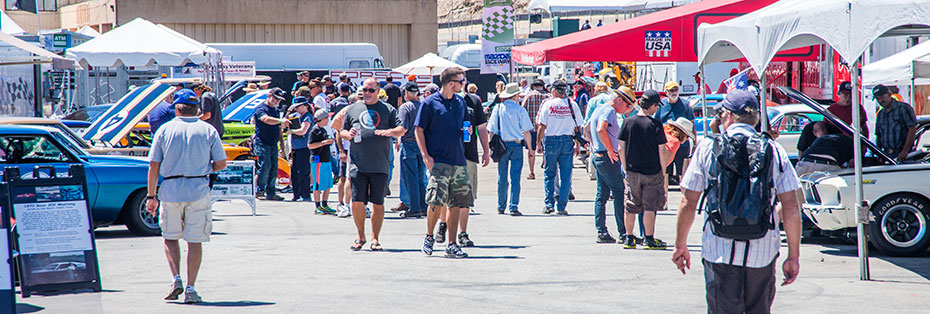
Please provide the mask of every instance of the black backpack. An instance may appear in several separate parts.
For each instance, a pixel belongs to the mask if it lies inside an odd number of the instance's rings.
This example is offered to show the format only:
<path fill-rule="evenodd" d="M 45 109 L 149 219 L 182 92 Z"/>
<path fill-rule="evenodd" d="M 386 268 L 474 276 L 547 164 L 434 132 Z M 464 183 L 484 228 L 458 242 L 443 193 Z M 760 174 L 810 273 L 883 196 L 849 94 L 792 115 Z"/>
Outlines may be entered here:
<path fill-rule="evenodd" d="M 772 195 L 772 188 L 774 184 L 772 160 L 775 149 L 768 134 L 764 132 L 750 136 L 738 134 L 733 136 L 721 135 L 713 136 L 713 161 L 708 172 L 708 183 L 701 203 L 707 200 L 706 207 L 709 217 L 707 221 L 711 226 L 711 231 L 717 236 L 730 239 L 745 241 L 762 238 L 769 230 L 775 229 L 776 223 L 772 215 L 775 207 Z"/>

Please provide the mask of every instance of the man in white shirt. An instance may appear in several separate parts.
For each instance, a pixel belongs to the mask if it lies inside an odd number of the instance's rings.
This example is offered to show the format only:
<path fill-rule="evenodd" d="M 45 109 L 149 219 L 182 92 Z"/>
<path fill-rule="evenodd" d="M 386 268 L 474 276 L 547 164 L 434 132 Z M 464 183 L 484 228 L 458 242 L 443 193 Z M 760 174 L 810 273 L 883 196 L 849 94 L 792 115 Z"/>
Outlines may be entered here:
<path fill-rule="evenodd" d="M 773 190 L 781 204 L 780 211 L 773 211 L 772 217 L 774 226 L 759 239 L 735 240 L 719 236 L 711 229 L 712 222 L 705 220 L 702 241 L 702 258 L 704 267 L 707 305 L 709 313 L 768 313 L 775 295 L 775 260 L 779 253 L 781 243 L 778 222 L 780 217 L 785 228 L 789 255 L 783 265 L 784 280 L 782 286 L 793 283 L 799 274 L 799 246 L 801 231 L 801 221 L 796 191 L 799 187 L 799 181 L 783 147 L 774 141 L 768 140 L 773 148 L 771 177 L 774 181 Z M 707 172 L 716 161 L 713 155 L 714 141 L 706 138 L 697 148 L 691 164 L 684 175 L 680 185 L 685 194 L 678 212 L 677 235 L 672 260 L 683 274 L 690 266 L 690 256 L 687 245 L 687 236 L 695 218 L 695 208 L 708 182 Z M 728 136 L 740 135 L 751 136 L 756 133 L 752 127 L 758 120 L 758 100 L 747 91 L 737 90 L 728 94 L 721 104 L 720 120 Z"/>
<path fill-rule="evenodd" d="M 537 153 L 544 153 L 545 163 L 544 179 L 545 187 L 545 214 L 550 214 L 557 211 L 557 215 L 568 215 L 566 209 L 571 187 L 572 157 L 578 154 L 580 148 L 574 141 L 572 136 L 577 128 L 583 125 L 583 116 L 577 104 L 568 98 L 570 87 L 565 81 L 557 81 L 552 84 L 552 98 L 544 102 L 539 110 L 538 127 L 538 134 L 545 137 L 536 146 Z M 554 191 L 556 172 L 560 173 L 560 185 L 558 199 L 558 204 L 556 204 Z"/>

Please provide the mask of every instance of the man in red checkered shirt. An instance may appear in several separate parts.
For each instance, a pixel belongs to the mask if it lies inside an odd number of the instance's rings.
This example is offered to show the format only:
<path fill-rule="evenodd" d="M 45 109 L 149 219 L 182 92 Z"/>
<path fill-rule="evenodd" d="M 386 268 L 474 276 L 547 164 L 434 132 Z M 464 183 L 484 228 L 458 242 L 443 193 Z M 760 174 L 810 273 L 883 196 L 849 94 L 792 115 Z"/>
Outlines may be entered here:
<path fill-rule="evenodd" d="M 530 133 L 531 140 L 530 147 L 536 148 L 538 138 L 536 128 L 539 109 L 544 101 L 550 98 L 550 94 L 546 91 L 544 80 L 537 79 L 530 85 L 531 89 L 527 94 L 522 102 L 522 106 L 527 110 L 529 117 L 533 124 L 533 129 Z M 535 150 L 531 149 L 527 151 L 527 155 L 529 162 L 529 174 L 527 179 L 531 180 L 535 180 Z"/>

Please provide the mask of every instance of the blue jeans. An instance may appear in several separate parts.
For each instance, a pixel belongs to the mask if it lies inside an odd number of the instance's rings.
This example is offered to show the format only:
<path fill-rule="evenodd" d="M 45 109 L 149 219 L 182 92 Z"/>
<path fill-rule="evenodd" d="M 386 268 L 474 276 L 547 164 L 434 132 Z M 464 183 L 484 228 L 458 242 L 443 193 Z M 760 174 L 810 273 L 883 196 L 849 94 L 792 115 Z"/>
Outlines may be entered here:
<path fill-rule="evenodd" d="M 405 203 L 409 208 L 408 213 L 426 213 L 426 205 L 425 198 L 427 182 L 426 179 L 426 168 L 419 149 L 415 141 L 402 141 L 401 162 L 401 178 L 402 186 L 401 190 L 406 192 L 408 199 Z"/>
<path fill-rule="evenodd" d="M 608 232 L 606 225 L 606 204 L 611 193 L 614 195 L 613 203 L 614 207 L 614 214 L 618 230 L 618 234 L 625 234 L 624 213 L 624 194 L 625 186 L 623 180 L 624 176 L 620 162 L 614 162 L 610 160 L 606 153 L 596 153 L 593 160 L 596 171 L 597 186 L 594 212 L 596 229 L 598 233 L 604 233 Z"/>
<path fill-rule="evenodd" d="M 555 208 L 559 211 L 563 211 L 566 209 L 571 187 L 572 160 L 574 152 L 574 143 L 571 136 L 565 135 L 561 136 L 546 136 L 544 139 L 544 155 L 545 161 L 544 180 L 546 197 L 545 202 L 546 207 Z M 554 193 L 556 176 L 557 170 L 560 177 L 559 200 L 556 208 Z"/>
<path fill-rule="evenodd" d="M 516 142 L 505 142 L 506 152 L 503 156 L 498 164 L 498 172 L 499 176 L 498 181 L 498 209 L 503 210 L 509 208 L 510 211 L 517 211 L 518 207 L 521 188 L 520 183 L 523 164 L 523 145 Z M 510 206 L 507 208 L 508 190 L 508 174 L 510 181 Z"/>
<path fill-rule="evenodd" d="M 257 167 L 258 176 L 256 184 L 258 193 L 264 192 L 266 196 L 271 196 L 275 194 L 278 164 L 277 145 L 272 145 L 256 144 L 253 149 L 257 157 L 256 167 Z"/>

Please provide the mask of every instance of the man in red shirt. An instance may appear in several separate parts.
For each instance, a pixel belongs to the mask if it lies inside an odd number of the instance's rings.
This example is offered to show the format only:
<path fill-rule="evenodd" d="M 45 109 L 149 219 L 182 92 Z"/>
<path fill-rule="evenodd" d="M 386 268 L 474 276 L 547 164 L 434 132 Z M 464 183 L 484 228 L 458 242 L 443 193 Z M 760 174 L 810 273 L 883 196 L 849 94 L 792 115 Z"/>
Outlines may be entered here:
<path fill-rule="evenodd" d="M 839 100 L 826 109 L 841 120 L 852 126 L 852 118 L 851 95 L 852 86 L 850 82 L 844 80 L 839 87 L 837 93 Z M 862 134 L 868 134 L 867 118 L 866 113 L 860 103 L 859 109 L 860 113 L 860 122 Z"/>

